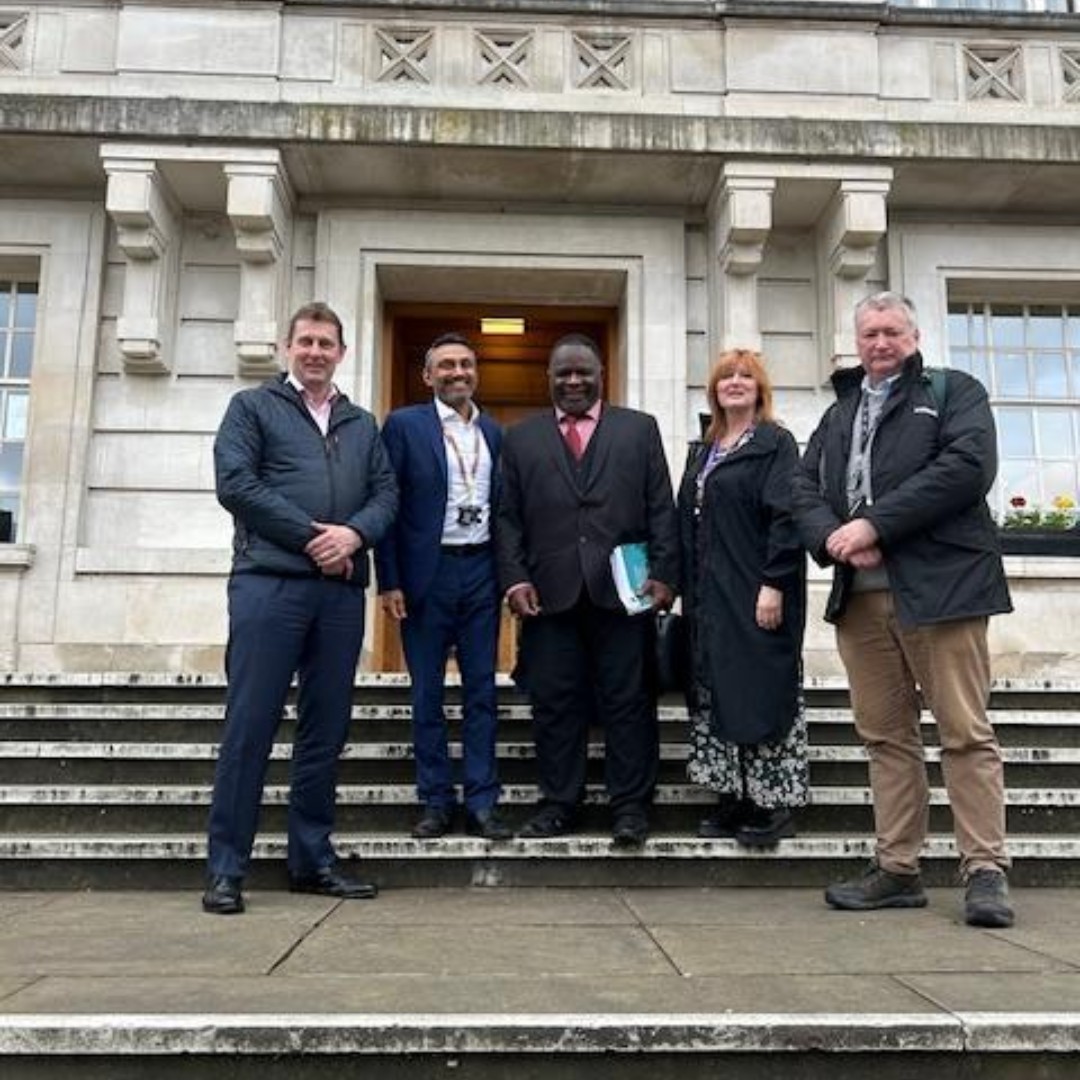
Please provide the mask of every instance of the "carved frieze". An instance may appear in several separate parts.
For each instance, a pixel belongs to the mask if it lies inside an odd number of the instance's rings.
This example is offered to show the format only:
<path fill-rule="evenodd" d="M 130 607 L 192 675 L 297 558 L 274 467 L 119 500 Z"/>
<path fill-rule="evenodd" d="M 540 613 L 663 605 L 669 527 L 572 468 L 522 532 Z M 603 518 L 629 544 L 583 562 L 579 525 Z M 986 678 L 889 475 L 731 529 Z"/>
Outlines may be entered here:
<path fill-rule="evenodd" d="M 377 82 L 385 83 L 430 85 L 434 80 L 432 69 L 435 32 L 433 28 L 399 27 L 379 27 L 374 32 L 376 57 L 375 78 Z"/>
<path fill-rule="evenodd" d="M 1080 49 L 1061 48 L 1060 52 L 1063 93 L 1063 100 L 1067 103 L 1080 103 Z"/>
<path fill-rule="evenodd" d="M 1023 101 L 1024 97 L 1023 51 L 1021 46 L 1009 43 L 968 43 L 962 47 L 965 78 L 965 96 L 969 100 Z"/>
<path fill-rule="evenodd" d="M 29 21 L 29 14 L 25 12 L 0 12 L 0 73 L 24 70 L 26 63 L 26 43 Z"/>
<path fill-rule="evenodd" d="M 477 82 L 482 85 L 527 89 L 531 84 L 530 73 L 533 57 L 534 38 L 533 31 L 512 30 L 477 30 L 475 34 L 478 65 Z"/>
<path fill-rule="evenodd" d="M 572 83 L 578 89 L 598 89 L 627 90 L 631 88 L 633 80 L 632 57 L 632 38 L 624 34 L 577 31 L 572 34 L 574 65 Z"/>

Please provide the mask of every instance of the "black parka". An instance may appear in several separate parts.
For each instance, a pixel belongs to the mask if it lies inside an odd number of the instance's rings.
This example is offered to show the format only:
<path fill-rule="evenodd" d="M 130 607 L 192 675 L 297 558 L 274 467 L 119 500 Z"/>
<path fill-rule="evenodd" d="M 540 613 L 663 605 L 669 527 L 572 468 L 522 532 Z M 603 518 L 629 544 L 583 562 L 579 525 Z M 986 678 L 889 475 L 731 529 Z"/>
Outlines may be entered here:
<path fill-rule="evenodd" d="M 680 486 L 678 501 L 684 573 L 683 610 L 691 622 L 692 682 L 710 690 L 712 732 L 719 738 L 744 745 L 779 740 L 787 734 L 798 715 L 801 684 L 801 651 L 805 621 L 805 558 L 790 511 L 791 478 L 798 459 L 797 443 L 789 432 L 771 423 L 758 424 L 753 437 L 714 468 L 706 480 L 701 515 L 694 514 L 696 479 L 708 458 L 709 446 L 702 446 L 692 453 Z M 763 584 L 783 592 L 783 624 L 776 630 L 762 630 L 756 623 L 756 599 Z M 691 708 L 695 708 L 695 686 L 691 686 Z"/>
<path fill-rule="evenodd" d="M 939 403 L 918 351 L 907 359 L 885 402 L 870 448 L 870 500 L 853 515 L 867 518 L 876 528 L 900 625 L 908 627 L 1007 612 L 1011 606 L 997 532 L 985 500 L 997 470 L 996 431 L 986 391 L 977 380 L 963 372 L 949 370 Z M 832 377 L 838 400 L 828 409 L 811 438 L 795 476 L 793 502 L 800 533 L 811 556 L 822 566 L 833 564 L 824 546 L 830 534 L 848 519 L 847 470 L 864 371 L 861 367 L 841 370 Z M 825 617 L 835 623 L 843 613 L 852 576 L 849 567 L 837 565 Z"/>

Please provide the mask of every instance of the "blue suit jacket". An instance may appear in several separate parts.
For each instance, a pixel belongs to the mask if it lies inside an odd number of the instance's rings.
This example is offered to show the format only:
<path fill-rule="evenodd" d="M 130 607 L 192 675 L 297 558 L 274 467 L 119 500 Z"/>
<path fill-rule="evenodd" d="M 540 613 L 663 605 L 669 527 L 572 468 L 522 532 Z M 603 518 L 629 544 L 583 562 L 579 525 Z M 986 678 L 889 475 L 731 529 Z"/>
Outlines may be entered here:
<path fill-rule="evenodd" d="M 401 408 L 389 414 L 382 429 L 382 437 L 398 481 L 400 493 L 399 512 L 393 525 L 375 550 L 375 565 L 379 592 L 401 589 L 408 604 L 423 596 L 433 581 L 439 557 L 449 484 L 445 446 L 441 424 L 434 402 Z M 492 459 L 491 523 L 493 528 L 499 481 L 498 461 L 502 436 L 499 426 L 482 412 L 478 421 Z"/>

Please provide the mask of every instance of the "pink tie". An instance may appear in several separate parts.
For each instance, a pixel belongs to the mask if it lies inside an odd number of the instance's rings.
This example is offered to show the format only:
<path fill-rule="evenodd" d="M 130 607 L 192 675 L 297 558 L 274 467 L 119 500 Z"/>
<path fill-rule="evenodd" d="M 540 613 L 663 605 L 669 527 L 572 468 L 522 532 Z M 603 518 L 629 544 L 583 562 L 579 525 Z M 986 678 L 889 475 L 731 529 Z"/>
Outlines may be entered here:
<path fill-rule="evenodd" d="M 580 433 L 577 428 L 578 418 L 569 415 L 564 418 L 565 428 L 565 440 L 568 447 L 575 460 L 580 461 L 583 454 L 583 447 Z"/>

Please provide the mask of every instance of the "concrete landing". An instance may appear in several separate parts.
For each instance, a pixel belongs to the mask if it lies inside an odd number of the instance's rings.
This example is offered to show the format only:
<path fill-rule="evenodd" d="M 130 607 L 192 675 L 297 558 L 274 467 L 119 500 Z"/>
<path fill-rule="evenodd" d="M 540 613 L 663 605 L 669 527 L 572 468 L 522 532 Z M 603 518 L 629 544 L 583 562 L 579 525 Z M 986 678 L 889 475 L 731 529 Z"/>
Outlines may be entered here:
<path fill-rule="evenodd" d="M 217 1059 L 231 1076 L 332 1075 L 348 1057 L 350 1075 L 395 1076 L 403 1052 L 413 1064 L 403 1075 L 501 1076 L 572 1076 L 587 1063 L 597 1075 L 704 1076 L 723 1063 L 726 1076 L 765 1077 L 768 1054 L 796 1054 L 803 1075 L 858 1076 L 872 1058 L 876 1077 L 933 1075 L 936 1062 L 947 1076 L 1055 1077 L 1080 1075 L 1080 893 L 1053 889 L 1014 890 L 1018 925 L 1006 931 L 979 931 L 962 924 L 959 889 L 932 890 L 928 909 L 860 914 L 831 911 L 818 890 L 635 888 L 529 889 L 387 889 L 376 902 L 342 902 L 272 891 L 250 892 L 248 913 L 234 918 L 203 915 L 197 892 L 0 893 L 0 1069 L 5 1077 L 208 1075 Z"/>

